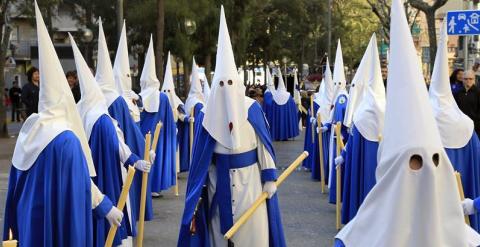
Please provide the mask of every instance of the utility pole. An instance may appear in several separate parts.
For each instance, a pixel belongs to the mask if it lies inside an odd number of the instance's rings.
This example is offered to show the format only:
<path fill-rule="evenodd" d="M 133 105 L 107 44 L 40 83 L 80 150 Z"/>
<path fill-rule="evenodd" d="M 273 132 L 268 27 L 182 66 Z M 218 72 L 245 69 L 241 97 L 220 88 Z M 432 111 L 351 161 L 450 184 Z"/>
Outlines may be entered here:
<path fill-rule="evenodd" d="M 463 37 L 463 42 L 464 60 L 464 70 L 467 71 L 470 69 L 469 66 L 469 41 L 468 43 L 469 37 L 470 36 L 466 35 L 464 36 Z M 473 8 L 473 2 L 469 1 L 465 1 L 467 2 L 464 2 L 465 6 L 465 9 L 469 10 Z"/>
<path fill-rule="evenodd" d="M 123 0 L 116 0 L 116 5 L 117 29 L 117 40 L 120 40 L 120 37 L 122 29 L 124 17 L 123 16 L 124 12 L 123 11 Z"/>
<path fill-rule="evenodd" d="M 327 22 L 328 28 L 328 40 L 327 47 L 328 57 L 330 61 L 331 49 L 332 31 L 332 25 L 331 21 L 332 17 L 332 0 L 328 0 L 328 13 L 327 18 L 328 18 Z"/>

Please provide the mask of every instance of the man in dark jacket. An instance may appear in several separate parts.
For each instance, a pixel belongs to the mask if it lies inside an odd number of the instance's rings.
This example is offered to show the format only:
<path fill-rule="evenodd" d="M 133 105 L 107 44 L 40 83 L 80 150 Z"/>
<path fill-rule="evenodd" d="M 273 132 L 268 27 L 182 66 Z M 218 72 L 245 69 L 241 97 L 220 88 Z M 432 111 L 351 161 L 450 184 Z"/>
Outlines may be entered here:
<path fill-rule="evenodd" d="M 480 133 L 480 91 L 475 85 L 475 73 L 470 70 L 464 74 L 463 84 L 463 88 L 455 95 L 455 99 L 460 109 L 468 116 L 474 121 L 475 130 L 478 136 Z"/>
<path fill-rule="evenodd" d="M 21 97 L 22 89 L 20 88 L 19 87 L 17 78 L 13 83 L 12 88 L 10 88 L 9 92 L 9 96 L 11 100 L 12 104 L 12 106 L 11 121 L 14 122 L 15 120 L 15 114 L 17 122 L 20 122 L 20 113 L 19 111 L 21 107 Z"/>
<path fill-rule="evenodd" d="M 38 113 L 39 90 L 39 86 L 40 80 L 39 71 L 37 68 L 33 67 L 27 72 L 28 81 L 29 81 L 22 89 L 21 99 L 26 108 L 26 117 L 28 118 L 31 114 L 36 113 Z"/>

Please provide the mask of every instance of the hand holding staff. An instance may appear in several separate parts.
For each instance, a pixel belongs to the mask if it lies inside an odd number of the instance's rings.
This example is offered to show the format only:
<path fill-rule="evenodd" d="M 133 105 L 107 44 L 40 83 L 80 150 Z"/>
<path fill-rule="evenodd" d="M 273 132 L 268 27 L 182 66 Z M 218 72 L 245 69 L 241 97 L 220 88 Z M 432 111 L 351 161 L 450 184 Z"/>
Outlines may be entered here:
<path fill-rule="evenodd" d="M 137 242 L 137 247 L 142 247 L 143 245 L 144 226 L 145 222 L 145 208 L 147 192 L 148 180 L 148 173 L 144 172 L 143 171 L 142 178 L 141 196 L 140 203 L 140 209 L 138 229 Z M 148 161 L 150 157 L 151 143 L 151 133 L 147 133 L 145 140 L 145 144 L 144 159 Z M 156 126 L 154 135 L 153 142 L 152 150 L 156 150 L 157 145 L 161 127 L 162 127 L 162 123 L 160 121 Z"/>
<path fill-rule="evenodd" d="M 461 201 L 463 201 L 465 199 L 463 187 L 461 178 L 461 174 L 459 172 L 455 172 L 456 179 Z M 468 225 L 470 225 L 469 215 L 465 215 L 465 223 Z"/>
<path fill-rule="evenodd" d="M 127 176 L 123 185 L 119 200 L 117 204 L 117 208 L 121 211 L 123 211 L 123 209 L 126 203 L 127 198 L 134 176 L 135 172 L 135 168 L 131 166 L 129 166 Z M 105 243 L 105 247 L 110 247 L 112 246 L 115 235 L 118 228 L 116 225 L 112 225 L 110 229 Z"/>
<path fill-rule="evenodd" d="M 325 173 L 324 169 L 323 144 L 323 138 L 322 133 L 323 132 L 319 131 L 318 135 L 319 157 L 320 163 L 319 161 L 320 169 L 320 176 L 321 188 L 321 192 L 322 194 L 325 193 Z M 319 128 L 321 124 L 321 116 L 319 115 L 317 115 L 317 121 Z"/>
<path fill-rule="evenodd" d="M 265 202 L 268 196 L 267 192 L 262 192 L 262 193 L 253 204 L 234 224 L 224 236 L 225 239 L 230 239 L 239 229 L 253 214 L 260 205 Z M 304 151 L 284 172 L 280 175 L 275 183 L 278 188 L 286 178 L 298 167 L 305 158 L 309 155 L 307 151 Z"/>
<path fill-rule="evenodd" d="M 341 183 L 341 165 L 337 165 L 339 166 L 336 166 L 336 229 L 339 230 L 341 229 Z M 335 127 L 336 137 L 336 144 L 337 156 L 341 156 L 341 151 L 344 147 L 343 140 L 342 142 L 341 127 L 341 123 L 337 123 Z"/>

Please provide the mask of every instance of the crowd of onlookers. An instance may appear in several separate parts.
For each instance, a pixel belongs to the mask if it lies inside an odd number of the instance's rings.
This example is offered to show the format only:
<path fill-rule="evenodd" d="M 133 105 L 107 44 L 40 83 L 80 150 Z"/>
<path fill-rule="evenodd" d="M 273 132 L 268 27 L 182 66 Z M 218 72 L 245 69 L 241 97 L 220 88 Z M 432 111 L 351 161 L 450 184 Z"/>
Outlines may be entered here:
<path fill-rule="evenodd" d="M 40 78 L 39 71 L 36 67 L 32 67 L 27 72 L 27 78 L 28 82 L 20 88 L 18 76 L 15 78 L 10 89 L 5 88 L 4 103 L 6 106 L 11 108 L 11 122 L 15 121 L 20 122 L 24 120 L 34 113 L 38 113 L 39 93 L 39 88 Z M 66 74 L 67 81 L 71 89 L 76 102 L 80 101 L 81 94 L 76 71 L 68 71 Z"/>

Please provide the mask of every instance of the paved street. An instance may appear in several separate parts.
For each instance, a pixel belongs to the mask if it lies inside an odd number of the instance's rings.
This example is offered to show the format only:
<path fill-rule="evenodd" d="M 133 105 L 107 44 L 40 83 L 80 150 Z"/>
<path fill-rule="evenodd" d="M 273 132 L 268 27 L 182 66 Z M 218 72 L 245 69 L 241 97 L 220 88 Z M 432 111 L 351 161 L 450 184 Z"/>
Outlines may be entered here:
<path fill-rule="evenodd" d="M 323 247 L 332 246 L 335 229 L 334 221 L 335 207 L 327 203 L 327 194 L 321 195 L 320 190 L 320 184 L 310 180 L 310 174 L 303 171 L 295 171 L 279 189 L 279 197 L 283 223 L 288 246 L 301 247 Z M 180 185 L 180 197 L 175 197 L 171 191 L 165 192 L 163 198 L 154 200 L 155 216 L 153 221 L 146 224 L 145 241 L 145 246 L 160 246 L 171 247 L 176 246 L 180 219 L 183 209 L 187 174 L 181 174 L 179 179 Z M 10 163 L 10 159 L 15 145 L 15 138 L 0 139 L 0 218 L 1 222 L 0 228 L 3 232 L 3 216 Z M 293 141 L 275 143 L 275 149 L 280 170 L 288 165 L 303 151 L 303 137 Z M 20 125 L 14 124 L 10 127 L 10 133 L 18 133 Z"/>

